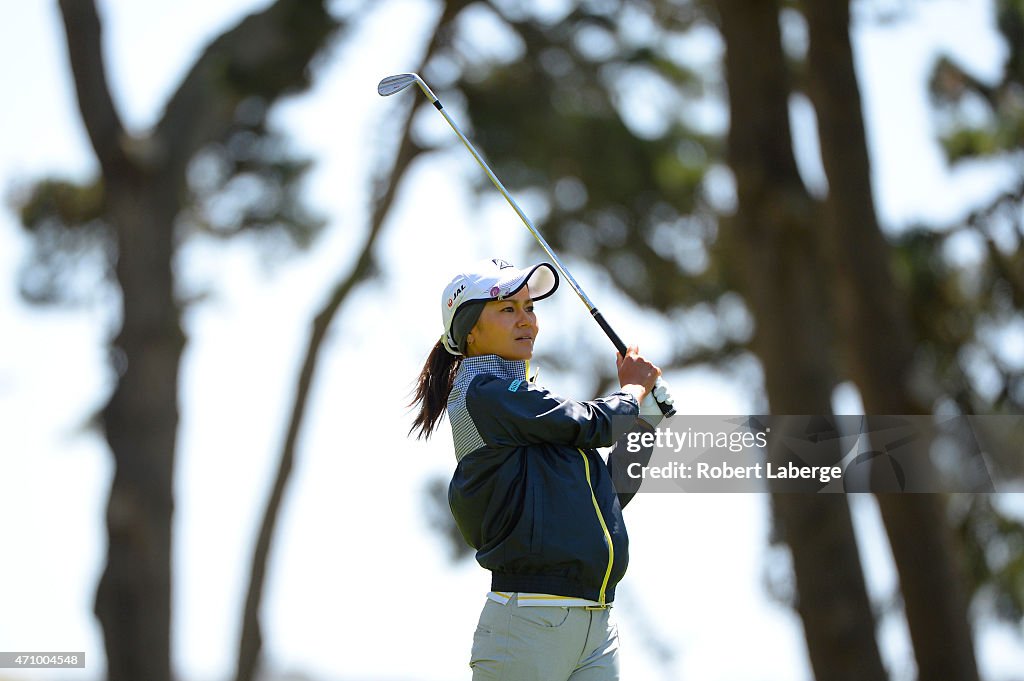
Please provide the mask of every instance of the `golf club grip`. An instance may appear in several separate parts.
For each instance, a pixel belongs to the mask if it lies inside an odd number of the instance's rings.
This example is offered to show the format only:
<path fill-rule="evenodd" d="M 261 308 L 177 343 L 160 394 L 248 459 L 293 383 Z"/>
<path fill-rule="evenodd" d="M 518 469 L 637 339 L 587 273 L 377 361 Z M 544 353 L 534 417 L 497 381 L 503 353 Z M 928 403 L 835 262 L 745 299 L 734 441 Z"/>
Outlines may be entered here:
<path fill-rule="evenodd" d="M 624 357 L 627 353 L 628 349 L 625 344 L 604 318 L 602 314 L 596 307 L 591 310 L 592 316 L 612 342 L 619 354 Z"/>
<path fill-rule="evenodd" d="M 608 323 L 601 312 L 597 308 L 593 308 L 591 311 L 592 316 L 615 346 L 620 355 L 625 356 L 628 350 L 626 345 Z M 674 400 L 669 393 L 667 385 L 660 377 L 658 386 L 663 390 L 658 390 L 664 394 L 662 400 L 652 392 L 655 401 L 664 416 L 668 417 L 675 414 L 675 410 L 672 404 Z"/>

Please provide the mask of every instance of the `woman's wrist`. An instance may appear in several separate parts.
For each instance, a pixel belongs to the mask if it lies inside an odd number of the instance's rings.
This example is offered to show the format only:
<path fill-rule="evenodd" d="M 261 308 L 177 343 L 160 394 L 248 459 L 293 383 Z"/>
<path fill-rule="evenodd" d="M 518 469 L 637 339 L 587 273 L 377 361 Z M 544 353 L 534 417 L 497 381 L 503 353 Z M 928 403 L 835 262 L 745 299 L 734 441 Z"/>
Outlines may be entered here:
<path fill-rule="evenodd" d="M 643 386 L 639 384 L 628 384 L 621 386 L 620 390 L 628 393 L 634 396 L 637 401 L 638 405 L 643 401 L 648 393 L 647 389 Z"/>

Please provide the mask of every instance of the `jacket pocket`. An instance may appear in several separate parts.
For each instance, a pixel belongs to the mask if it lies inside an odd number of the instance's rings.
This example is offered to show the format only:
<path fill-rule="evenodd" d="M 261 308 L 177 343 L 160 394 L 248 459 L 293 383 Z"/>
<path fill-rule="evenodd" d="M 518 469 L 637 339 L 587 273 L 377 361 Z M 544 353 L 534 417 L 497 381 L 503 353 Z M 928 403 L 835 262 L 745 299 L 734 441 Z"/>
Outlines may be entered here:
<path fill-rule="evenodd" d="M 536 490 L 533 495 L 532 514 L 532 525 L 530 541 L 530 554 L 541 554 L 543 551 L 543 526 L 544 522 L 543 509 L 543 494 Z"/>

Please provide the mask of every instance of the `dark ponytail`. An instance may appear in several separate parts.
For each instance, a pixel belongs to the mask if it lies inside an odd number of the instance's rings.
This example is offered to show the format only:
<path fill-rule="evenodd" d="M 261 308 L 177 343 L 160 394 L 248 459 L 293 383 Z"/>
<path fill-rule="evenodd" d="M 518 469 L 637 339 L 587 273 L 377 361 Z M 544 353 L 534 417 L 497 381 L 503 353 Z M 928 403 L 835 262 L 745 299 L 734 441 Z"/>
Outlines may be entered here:
<path fill-rule="evenodd" d="M 446 408 L 448 397 L 452 389 L 455 375 L 462 358 L 448 352 L 443 345 L 443 340 L 439 340 L 431 351 L 417 380 L 414 398 L 409 407 L 420 405 L 420 409 L 409 432 L 409 435 L 418 430 L 417 439 L 430 437 Z"/>

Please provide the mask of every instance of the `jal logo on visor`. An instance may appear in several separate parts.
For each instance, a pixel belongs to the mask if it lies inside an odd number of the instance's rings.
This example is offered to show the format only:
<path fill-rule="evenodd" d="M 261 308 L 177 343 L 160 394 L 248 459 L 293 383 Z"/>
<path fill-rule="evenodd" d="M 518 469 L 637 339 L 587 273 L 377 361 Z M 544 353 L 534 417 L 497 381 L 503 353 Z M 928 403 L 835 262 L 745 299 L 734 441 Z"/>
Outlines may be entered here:
<path fill-rule="evenodd" d="M 467 285 L 462 284 L 447 301 L 447 307 L 452 308 L 456 299 L 465 291 Z"/>

